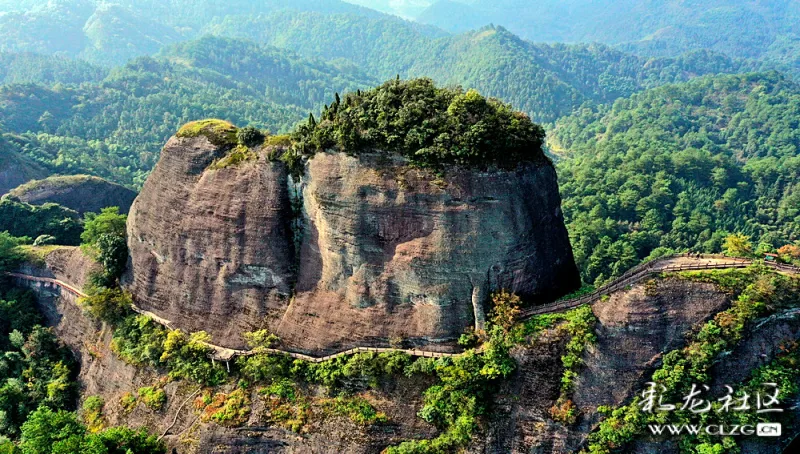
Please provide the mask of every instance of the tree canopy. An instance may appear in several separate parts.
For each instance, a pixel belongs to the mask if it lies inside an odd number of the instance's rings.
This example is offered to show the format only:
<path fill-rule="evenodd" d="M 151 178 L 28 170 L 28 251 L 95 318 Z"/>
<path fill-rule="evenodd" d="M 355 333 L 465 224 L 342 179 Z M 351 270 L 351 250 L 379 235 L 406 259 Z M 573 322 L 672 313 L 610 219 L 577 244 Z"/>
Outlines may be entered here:
<path fill-rule="evenodd" d="M 304 151 L 315 151 L 333 148 L 350 153 L 366 151 L 397 152 L 417 165 L 434 167 L 451 164 L 482 168 L 490 166 L 511 167 L 523 161 L 535 162 L 544 160 L 542 146 L 545 134 L 542 127 L 533 123 L 528 116 L 495 99 L 482 97 L 477 91 L 436 87 L 432 80 L 427 78 L 402 81 L 397 78 L 371 90 L 346 94 L 343 99 L 337 94 L 332 104 L 324 109 L 318 123 L 312 115 L 308 123 L 299 127 L 293 137 Z"/>

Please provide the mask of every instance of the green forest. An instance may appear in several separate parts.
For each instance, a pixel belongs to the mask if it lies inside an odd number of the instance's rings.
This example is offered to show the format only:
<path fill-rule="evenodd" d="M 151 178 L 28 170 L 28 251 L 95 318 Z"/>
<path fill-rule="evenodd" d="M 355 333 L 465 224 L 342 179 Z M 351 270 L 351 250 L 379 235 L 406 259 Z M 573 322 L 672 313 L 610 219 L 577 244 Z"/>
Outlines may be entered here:
<path fill-rule="evenodd" d="M 800 238 L 800 86 L 776 72 L 703 78 L 685 84 L 660 87 L 599 108 L 588 108 L 558 122 L 550 137 L 553 151 L 557 154 L 561 194 L 576 259 L 587 283 L 599 283 L 619 275 L 643 259 L 679 251 L 721 252 L 725 236 L 738 232 L 751 238 L 758 253 L 775 252 L 776 248 L 797 243 Z"/>

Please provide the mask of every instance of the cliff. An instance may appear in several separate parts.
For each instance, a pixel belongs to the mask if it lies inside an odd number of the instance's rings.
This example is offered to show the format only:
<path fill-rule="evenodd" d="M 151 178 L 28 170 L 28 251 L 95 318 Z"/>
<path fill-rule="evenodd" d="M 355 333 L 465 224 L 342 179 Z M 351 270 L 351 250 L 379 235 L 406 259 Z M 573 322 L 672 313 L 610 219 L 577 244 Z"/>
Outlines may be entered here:
<path fill-rule="evenodd" d="M 579 417 L 575 423 L 567 424 L 554 420 L 550 412 L 559 395 L 569 334 L 556 324 L 511 351 L 518 364 L 517 372 L 502 383 L 485 424 L 466 452 L 475 454 L 579 452 L 602 417 L 599 406 L 618 406 L 639 393 L 666 352 L 684 347 L 703 323 L 731 306 L 730 293 L 714 285 L 669 275 L 635 284 L 595 303 L 591 309 L 596 322 L 592 330 L 597 339 L 584 351 L 571 394 Z M 269 401 L 251 386 L 252 413 L 242 427 L 234 428 L 199 421 L 199 411 L 188 405 L 199 385 L 180 381 L 165 381 L 159 371 L 130 365 L 120 360 L 110 347 L 110 328 L 87 317 L 63 292 L 60 299 L 45 288 L 37 290 L 42 308 L 61 339 L 71 347 L 81 362 L 80 380 L 84 396 L 99 395 L 105 400 L 104 414 L 108 424 L 147 428 L 155 434 L 166 433 L 167 444 L 181 453 L 209 452 L 240 453 L 318 452 L 323 453 L 377 453 L 403 439 L 434 436 L 436 429 L 415 417 L 421 406 L 421 391 L 431 384 L 423 377 L 395 377 L 370 392 L 370 401 L 390 418 L 388 424 L 365 428 L 344 418 L 314 413 L 306 424 L 308 433 L 296 434 L 269 421 Z M 794 307 L 782 307 L 773 314 L 751 322 L 739 344 L 715 362 L 710 374 L 713 386 L 746 381 L 754 369 L 770 362 L 786 345 L 800 337 L 800 313 Z M 95 265 L 80 255 L 80 249 L 61 248 L 46 257 L 47 266 L 38 272 L 81 286 L 87 270 Z M 158 384 L 166 391 L 167 403 L 156 411 L 140 403 L 131 410 L 123 408 L 121 398 L 143 386 Z M 676 439 L 651 439 L 645 436 L 631 445 L 625 452 L 680 452 Z M 789 440 L 753 437 L 742 441 L 742 453 L 780 453 Z M 797 433 L 797 421 L 784 425 L 785 434 Z M 214 391 L 230 392 L 232 384 L 222 386 Z M 786 401 L 787 408 L 796 403 Z"/>
<path fill-rule="evenodd" d="M 243 453 L 279 453 L 330 452 L 358 454 L 379 453 L 384 447 L 409 438 L 430 438 L 436 434 L 435 428 L 419 419 L 416 414 L 421 407 L 422 392 L 430 384 L 429 380 L 411 379 L 400 376 L 387 381 L 366 396 L 378 404 L 392 422 L 387 426 L 366 427 L 343 416 L 309 413 L 302 433 L 297 433 L 269 421 L 267 414 L 271 405 L 268 398 L 259 393 L 260 388 L 252 387 L 248 390 L 253 404 L 252 413 L 243 427 L 232 428 L 200 421 L 193 400 L 200 386 L 193 382 L 168 380 L 163 371 L 127 363 L 120 358 L 112 346 L 112 327 L 93 318 L 83 311 L 72 294 L 52 287 L 31 286 L 47 323 L 73 353 L 80 364 L 79 382 L 82 397 L 99 396 L 104 400 L 103 419 L 108 427 L 121 425 L 137 428 L 144 427 L 157 436 L 166 432 L 165 442 L 172 448 L 167 452 L 192 453 L 207 453 L 213 445 L 213 452 L 234 454 Z M 19 270 L 27 274 L 58 279 L 80 288 L 87 285 L 89 273 L 97 270 L 97 264 L 75 247 L 59 247 L 40 251 L 44 258 L 38 263 L 30 263 Z M 147 386 L 162 386 L 168 398 L 162 409 L 152 409 L 141 403 L 131 409 L 123 407 L 121 399 L 127 393 L 137 394 L 139 389 Z M 230 392 L 236 386 L 224 385 L 214 390 L 218 392 Z"/>
<path fill-rule="evenodd" d="M 40 180 L 29 181 L 10 191 L 10 194 L 29 204 L 40 205 L 47 203 L 55 203 L 71 209 L 83 214 L 89 212 L 99 213 L 103 208 L 115 206 L 120 208 L 120 213 L 127 214 L 137 194 L 133 191 L 120 185 L 107 181 L 101 178 L 85 175 L 75 175 L 73 176 L 53 176 Z"/>
<path fill-rule="evenodd" d="M 162 152 L 160 160 L 133 205 L 128 222 L 128 230 L 131 264 L 128 274 L 129 288 L 139 306 L 173 322 L 175 326 L 187 330 L 205 330 L 213 334 L 215 342 L 227 346 L 242 347 L 241 334 L 258 329 L 268 320 L 278 320 L 289 304 L 295 277 L 291 227 L 291 209 L 287 185 L 288 169 L 281 163 L 268 162 L 264 157 L 229 168 L 208 168 L 227 150 L 209 142 L 205 137 L 194 138 L 172 138 Z"/>
<path fill-rule="evenodd" d="M 441 179 L 433 172 L 413 167 L 398 155 L 318 153 L 307 161 L 302 177 L 295 185 L 284 163 L 269 158 L 280 151 L 263 148 L 248 151 L 250 157 L 234 165 L 220 165 L 220 159 L 233 152 L 223 139 L 200 136 L 171 139 L 133 206 L 128 224 L 131 266 L 125 280 L 138 305 L 188 330 L 207 330 L 217 343 L 230 347 L 243 347 L 241 333 L 267 327 L 278 334 L 285 345 L 302 351 L 319 352 L 369 343 L 374 346 L 399 339 L 410 345 L 447 346 L 469 326 L 480 325 L 485 317 L 484 302 L 489 293 L 502 288 L 517 292 L 533 304 L 562 295 L 580 284 L 561 212 L 555 172 L 550 163 L 522 164 L 510 170 L 477 171 L 452 166 Z"/>

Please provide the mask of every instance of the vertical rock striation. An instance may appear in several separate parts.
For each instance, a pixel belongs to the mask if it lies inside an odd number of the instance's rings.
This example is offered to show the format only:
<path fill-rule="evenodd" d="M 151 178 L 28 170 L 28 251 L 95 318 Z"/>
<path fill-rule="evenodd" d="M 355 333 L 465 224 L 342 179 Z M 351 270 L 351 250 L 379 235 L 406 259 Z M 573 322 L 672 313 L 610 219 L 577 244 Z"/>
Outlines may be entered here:
<path fill-rule="evenodd" d="M 483 172 L 449 167 L 441 179 L 429 171 L 411 167 L 401 158 L 366 154 L 356 158 L 342 153 L 318 153 L 307 162 L 294 211 L 288 173 L 283 163 L 270 161 L 265 150 L 255 150 L 258 157 L 221 170 L 209 165 L 225 153 L 203 137 L 188 139 L 172 138 L 130 212 L 129 231 L 132 264 L 126 281 L 138 304 L 184 329 L 209 331 L 217 344 L 242 348 L 241 333 L 265 326 L 278 334 L 286 347 L 317 353 L 366 344 L 377 345 L 400 339 L 411 345 L 449 346 L 469 326 L 481 325 L 487 316 L 486 297 L 500 288 L 514 291 L 533 303 L 563 295 L 580 283 L 561 212 L 555 170 L 549 163 L 523 164 L 514 170 Z M 291 230 L 294 219 L 302 228 Z"/>
<path fill-rule="evenodd" d="M 388 163 L 377 155 L 349 156 L 345 154 L 319 153 L 306 166 L 303 194 L 304 227 L 296 297 L 280 325 L 279 336 L 300 348 L 326 348 L 401 338 L 419 346 L 457 338 L 468 327 L 485 321 L 484 299 L 494 290 L 509 289 L 532 301 L 561 295 L 579 284 L 561 212 L 555 172 L 551 164 L 523 165 L 512 171 L 481 172 L 450 168 L 443 180 L 437 180 L 430 172 L 410 167 L 399 157 Z"/>
<path fill-rule="evenodd" d="M 268 319 L 280 317 L 288 303 L 294 279 L 294 257 L 290 227 L 291 209 L 286 189 L 287 173 L 284 164 L 267 162 L 263 159 L 244 162 L 235 167 L 214 169 L 208 166 L 227 151 L 211 144 L 204 136 L 188 139 L 172 138 L 163 150 L 160 161 L 146 182 L 130 213 L 128 230 L 131 264 L 126 280 L 137 304 L 173 322 L 174 326 L 190 331 L 205 330 L 214 335 L 215 342 L 224 345 L 242 347 L 240 334 L 263 327 Z"/>

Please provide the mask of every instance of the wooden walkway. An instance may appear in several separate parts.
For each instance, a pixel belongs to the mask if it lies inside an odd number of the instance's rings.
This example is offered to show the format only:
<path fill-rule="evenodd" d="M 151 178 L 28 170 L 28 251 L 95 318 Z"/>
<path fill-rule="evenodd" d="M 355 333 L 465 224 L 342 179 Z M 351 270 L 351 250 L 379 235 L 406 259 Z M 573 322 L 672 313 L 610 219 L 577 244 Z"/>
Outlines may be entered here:
<path fill-rule="evenodd" d="M 612 282 L 589 294 L 575 298 L 533 307 L 522 311 L 518 318 L 522 321 L 537 315 L 561 312 L 598 301 L 602 296 L 618 291 L 659 273 L 699 270 L 746 268 L 753 264 L 752 260 L 713 255 L 681 254 L 658 259 L 633 268 Z M 204 344 L 213 350 L 212 359 L 227 362 L 238 356 L 247 356 L 259 353 L 281 354 L 312 363 L 318 363 L 353 354 L 366 352 L 377 353 L 398 352 L 417 357 L 443 358 L 460 356 L 464 353 L 445 353 L 414 349 L 358 347 L 326 356 L 319 357 L 278 349 L 269 348 L 252 351 L 231 349 L 209 344 Z M 79 298 L 88 296 L 72 285 L 61 280 L 18 273 L 5 273 L 11 277 L 22 281 L 37 283 L 40 287 L 59 289 Z M 151 312 L 132 306 L 134 312 L 148 317 L 157 323 L 171 329 L 175 329 L 171 322 Z M 764 263 L 779 272 L 791 274 L 800 274 L 800 268 L 788 265 L 766 262 Z"/>

